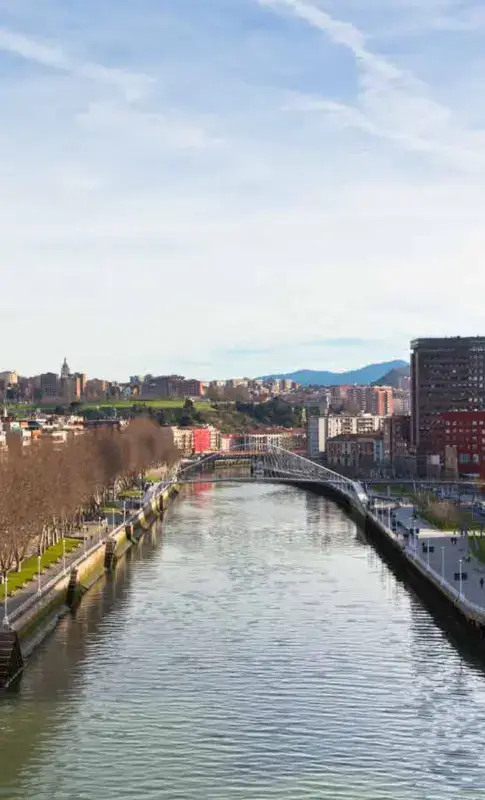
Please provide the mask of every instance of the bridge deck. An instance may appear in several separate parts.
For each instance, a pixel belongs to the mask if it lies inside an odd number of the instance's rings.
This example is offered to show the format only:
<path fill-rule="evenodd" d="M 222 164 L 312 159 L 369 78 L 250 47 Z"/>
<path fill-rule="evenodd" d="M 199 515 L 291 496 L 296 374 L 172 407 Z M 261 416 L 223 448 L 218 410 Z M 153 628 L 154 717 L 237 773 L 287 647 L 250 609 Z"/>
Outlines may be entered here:
<path fill-rule="evenodd" d="M 177 483 L 183 485 L 189 484 L 220 483 L 288 483 L 292 484 L 297 483 L 322 483 L 322 481 L 312 477 L 299 476 L 289 477 L 280 477 L 276 476 L 272 477 L 240 476 L 228 476 L 208 475 L 206 476 L 199 476 L 193 479 L 177 479 Z"/>

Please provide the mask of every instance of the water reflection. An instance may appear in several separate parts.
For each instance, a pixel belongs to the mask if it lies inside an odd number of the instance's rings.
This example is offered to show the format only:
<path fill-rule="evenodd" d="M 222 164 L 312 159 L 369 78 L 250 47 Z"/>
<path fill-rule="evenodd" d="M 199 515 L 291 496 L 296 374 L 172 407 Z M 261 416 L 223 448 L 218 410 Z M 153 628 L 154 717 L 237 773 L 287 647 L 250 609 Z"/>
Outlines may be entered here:
<path fill-rule="evenodd" d="M 120 565 L 115 576 L 88 595 L 75 618 L 67 618 L 30 664 L 18 694 L 3 701 L 0 741 L 0 798 L 97 798 L 101 800 L 199 798 L 324 798 L 408 800 L 482 797 L 485 786 L 485 757 L 480 746 L 485 698 L 483 671 L 456 649 L 419 602 L 357 535 L 355 526 L 332 503 L 289 487 L 239 485 L 193 490 L 171 509 L 161 532 Z"/>

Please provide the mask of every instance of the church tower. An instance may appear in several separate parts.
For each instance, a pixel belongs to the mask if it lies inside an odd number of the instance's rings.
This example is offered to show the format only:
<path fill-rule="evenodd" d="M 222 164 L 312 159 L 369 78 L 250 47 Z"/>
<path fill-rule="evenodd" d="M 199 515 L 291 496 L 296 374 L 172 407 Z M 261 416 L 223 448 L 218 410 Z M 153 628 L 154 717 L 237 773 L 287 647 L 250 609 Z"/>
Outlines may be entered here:
<path fill-rule="evenodd" d="M 66 379 L 70 377 L 70 370 L 69 366 L 67 362 L 67 358 L 65 358 L 61 368 L 61 379 Z"/>

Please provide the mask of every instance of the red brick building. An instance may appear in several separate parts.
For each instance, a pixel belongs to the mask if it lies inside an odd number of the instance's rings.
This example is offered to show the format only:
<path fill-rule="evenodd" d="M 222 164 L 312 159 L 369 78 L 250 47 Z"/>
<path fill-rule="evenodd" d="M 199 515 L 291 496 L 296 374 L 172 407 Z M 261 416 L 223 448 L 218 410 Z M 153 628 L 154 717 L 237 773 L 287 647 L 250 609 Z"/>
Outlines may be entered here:
<path fill-rule="evenodd" d="M 449 454 L 451 449 L 456 449 L 456 462 L 459 475 L 478 475 L 485 479 L 485 411 L 450 411 L 436 415 L 430 430 L 433 449 L 434 453 L 440 456 L 442 465 L 445 466 L 445 453 Z"/>

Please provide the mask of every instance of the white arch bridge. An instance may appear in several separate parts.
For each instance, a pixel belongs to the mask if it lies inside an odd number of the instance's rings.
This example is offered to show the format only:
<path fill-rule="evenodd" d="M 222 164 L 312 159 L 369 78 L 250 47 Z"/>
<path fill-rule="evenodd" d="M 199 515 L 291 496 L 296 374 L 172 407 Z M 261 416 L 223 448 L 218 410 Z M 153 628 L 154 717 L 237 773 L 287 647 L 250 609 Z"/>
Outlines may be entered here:
<path fill-rule="evenodd" d="M 179 470 L 173 476 L 171 482 L 182 485 L 206 483 L 266 482 L 308 485 L 312 484 L 347 499 L 361 507 L 367 507 L 368 497 L 362 485 L 300 455 L 276 446 L 256 451 L 243 446 L 233 450 L 214 453 L 200 459 Z"/>

